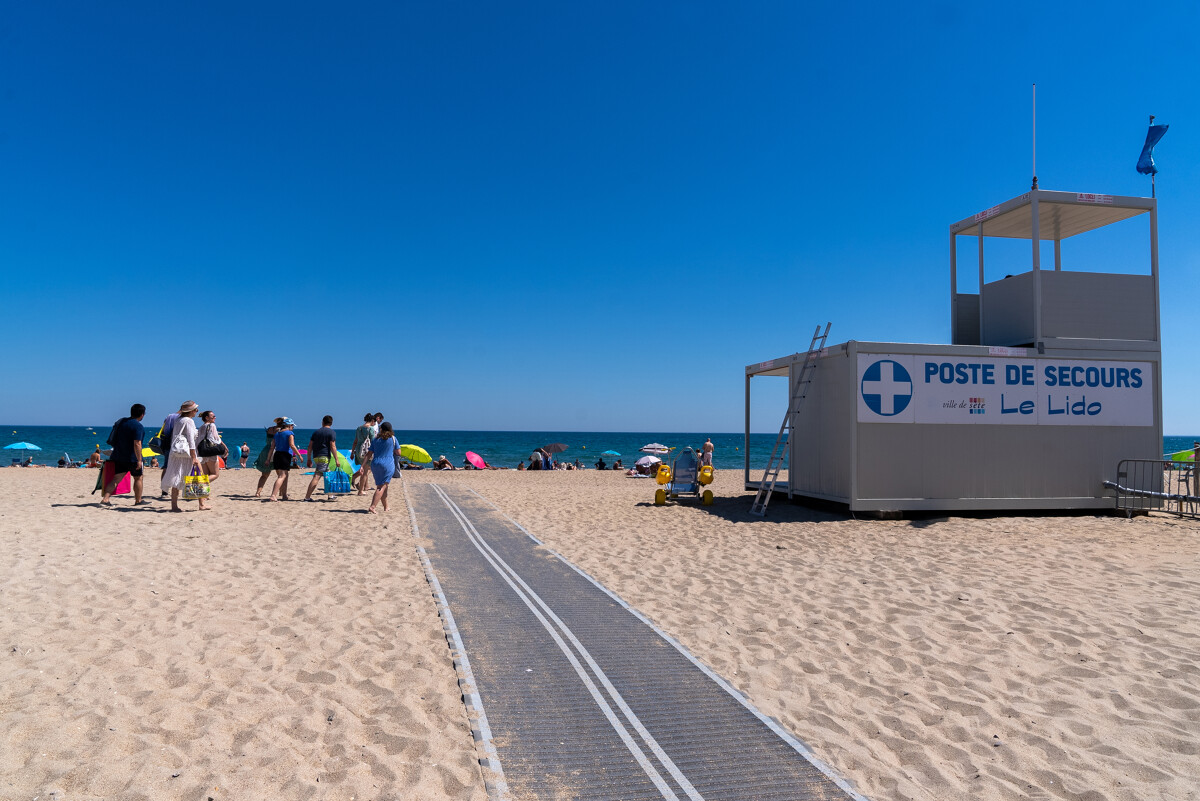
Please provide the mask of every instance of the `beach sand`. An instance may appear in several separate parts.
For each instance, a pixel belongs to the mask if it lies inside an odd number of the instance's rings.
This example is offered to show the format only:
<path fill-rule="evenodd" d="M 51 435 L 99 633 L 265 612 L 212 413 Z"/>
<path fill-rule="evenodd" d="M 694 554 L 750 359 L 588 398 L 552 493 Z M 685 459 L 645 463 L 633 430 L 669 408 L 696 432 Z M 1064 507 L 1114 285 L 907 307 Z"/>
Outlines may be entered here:
<path fill-rule="evenodd" d="M 0 799 L 139 799 L 464 799 L 483 801 L 486 797 L 447 645 L 414 545 L 407 511 L 380 517 L 344 513 L 367 505 L 357 498 L 321 504 L 269 503 L 229 495 L 251 495 L 257 474 L 247 470 L 223 473 L 210 513 L 166 514 L 164 502 L 133 510 L 130 499 L 115 498 L 116 511 L 92 507 L 95 470 L 0 469 L 0 650 Z M 148 497 L 158 498 L 158 469 L 147 472 Z M 292 494 L 302 498 L 304 485 L 293 478 Z"/>
<path fill-rule="evenodd" d="M 434 480 L 472 487 L 657 623 L 784 725 L 871 799 L 1200 799 L 1200 523 L 1156 515 L 1140 518 L 1077 516 L 936 517 L 901 521 L 862 520 L 774 501 L 765 521 L 749 517 L 739 472 L 718 472 L 715 505 L 652 506 L 653 482 L 593 471 L 405 473 L 405 484 Z M 365 497 L 318 503 L 267 504 L 247 499 L 256 473 L 229 470 L 217 484 L 213 512 L 173 515 L 117 498 L 118 511 L 91 507 L 94 471 L 2 469 L 0 473 L 0 648 L 0 798 L 139 799 L 355 798 L 483 799 L 486 795 L 441 625 L 413 545 L 407 510 L 398 492 L 385 515 L 363 515 Z M 146 481 L 157 496 L 157 470 Z"/>

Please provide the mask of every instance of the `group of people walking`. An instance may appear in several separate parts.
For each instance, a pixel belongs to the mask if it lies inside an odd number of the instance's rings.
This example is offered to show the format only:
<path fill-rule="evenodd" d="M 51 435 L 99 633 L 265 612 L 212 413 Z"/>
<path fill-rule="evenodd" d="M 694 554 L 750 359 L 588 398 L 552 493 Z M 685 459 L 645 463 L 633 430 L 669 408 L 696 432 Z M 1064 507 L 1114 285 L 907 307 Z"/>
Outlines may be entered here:
<path fill-rule="evenodd" d="M 396 470 L 396 460 L 400 447 L 391 424 L 385 420 L 381 412 L 364 414 L 363 422 L 356 430 L 351 452 L 359 467 L 351 477 L 351 483 L 360 497 L 368 488 L 368 475 L 375 480 L 375 490 L 367 512 L 375 515 L 377 506 L 388 509 L 388 491 Z M 253 464 L 261 474 L 254 497 L 259 497 L 273 470 L 276 476 L 268 501 L 287 500 L 288 476 L 301 455 L 297 447 L 294 434 L 295 424 L 291 418 L 279 417 L 266 431 L 266 443 Z M 315 471 L 308 486 L 304 501 L 311 501 L 318 484 L 329 471 L 337 469 L 339 456 L 332 416 L 324 415 L 321 427 L 310 436 L 305 463 Z"/>
<path fill-rule="evenodd" d="M 188 475 L 205 475 L 210 485 L 219 477 L 221 461 L 229 452 L 220 437 L 213 410 L 200 412 L 198 404 L 189 400 L 182 404 L 178 411 L 168 416 L 158 434 L 147 443 L 143 424 L 146 408 L 141 404 L 133 404 L 130 415 L 117 421 L 109 435 L 108 443 L 112 448 L 109 460 L 113 465 L 112 475 L 102 486 L 101 505 L 110 505 L 112 496 L 121 480 L 127 475 L 131 476 L 136 505 L 147 503 L 143 498 L 144 460 L 143 450 L 147 447 L 167 456 L 160 482 L 162 496 L 171 498 L 171 511 L 180 513 L 179 498 Z M 212 509 L 204 496 L 198 499 L 200 511 Z M 195 419 L 198 415 L 202 426 L 197 430 Z"/>
<path fill-rule="evenodd" d="M 147 443 L 143 422 L 146 408 L 141 404 L 132 405 L 129 417 L 118 419 L 109 437 L 114 474 L 103 486 L 101 505 L 110 505 L 113 492 L 127 473 L 132 478 L 136 505 L 143 504 L 144 446 L 167 455 L 160 483 L 162 497 L 171 499 L 171 512 L 182 512 L 179 502 L 188 475 L 205 475 L 210 486 L 220 475 L 222 460 L 229 455 L 229 448 L 222 442 L 214 411 L 199 411 L 199 405 L 189 399 L 164 420 L 159 433 Z M 306 455 L 301 452 L 295 440 L 295 423 L 290 417 L 278 417 L 266 431 L 266 442 L 252 465 L 261 473 L 254 497 L 260 497 L 268 481 L 275 475 L 267 501 L 289 500 L 288 487 L 290 471 L 300 464 L 300 457 L 314 472 L 303 499 L 309 502 L 324 476 L 346 459 L 338 453 L 332 415 L 324 415 L 321 427 L 310 436 Z M 359 466 L 350 479 L 360 497 L 369 488 L 368 477 L 376 484 L 368 512 L 375 515 L 378 506 L 388 510 L 388 491 L 396 470 L 400 447 L 391 424 L 379 412 L 366 414 L 356 430 L 351 452 Z M 210 497 L 198 497 L 199 510 L 212 509 Z M 239 450 L 242 466 L 246 465 L 249 449 L 245 443 Z"/>

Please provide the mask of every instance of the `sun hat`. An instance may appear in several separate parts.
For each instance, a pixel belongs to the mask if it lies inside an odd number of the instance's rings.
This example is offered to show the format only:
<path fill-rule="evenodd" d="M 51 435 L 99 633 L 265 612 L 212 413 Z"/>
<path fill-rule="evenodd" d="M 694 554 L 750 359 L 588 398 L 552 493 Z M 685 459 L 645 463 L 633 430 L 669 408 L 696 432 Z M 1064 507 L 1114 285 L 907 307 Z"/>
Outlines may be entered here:
<path fill-rule="evenodd" d="M 198 405 L 195 401 L 188 400 L 183 403 L 179 409 L 179 414 L 183 414 L 189 412 L 198 410 Z"/>
<path fill-rule="evenodd" d="M 282 417 L 283 425 L 290 426 L 294 425 L 294 421 L 289 417 Z"/>

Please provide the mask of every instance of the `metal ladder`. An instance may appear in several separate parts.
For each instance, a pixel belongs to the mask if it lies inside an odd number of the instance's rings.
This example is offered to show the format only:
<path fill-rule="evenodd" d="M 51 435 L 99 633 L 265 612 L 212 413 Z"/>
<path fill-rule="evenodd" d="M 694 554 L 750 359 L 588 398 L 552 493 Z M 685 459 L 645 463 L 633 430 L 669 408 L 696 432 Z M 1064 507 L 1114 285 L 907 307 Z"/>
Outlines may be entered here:
<path fill-rule="evenodd" d="M 761 517 L 765 516 L 768 504 L 775 487 L 782 464 L 788 452 L 793 426 L 794 413 L 807 394 L 807 389 L 817 366 L 815 359 L 825 345 L 831 323 L 827 323 L 823 332 L 818 324 L 815 330 L 803 363 L 795 386 L 789 397 L 789 404 L 756 498 L 749 513 Z"/>

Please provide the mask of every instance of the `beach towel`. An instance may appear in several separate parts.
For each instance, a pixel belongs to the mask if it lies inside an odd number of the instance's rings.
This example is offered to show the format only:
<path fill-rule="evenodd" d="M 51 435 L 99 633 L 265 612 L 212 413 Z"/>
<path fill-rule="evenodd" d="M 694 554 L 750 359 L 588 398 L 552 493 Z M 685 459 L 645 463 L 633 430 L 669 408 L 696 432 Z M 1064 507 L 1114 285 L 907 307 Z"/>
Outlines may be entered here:
<path fill-rule="evenodd" d="M 107 483 L 111 482 L 115 475 L 115 466 L 111 461 L 105 461 L 98 472 L 96 485 L 91 494 L 99 493 Z M 113 495 L 122 495 L 129 494 L 132 489 L 132 477 L 127 473 L 125 473 L 115 489 Z"/>
<path fill-rule="evenodd" d="M 355 472 L 354 467 L 344 454 L 339 451 L 331 455 L 330 464 L 330 471 L 338 471 L 343 472 L 349 475 Z"/>

